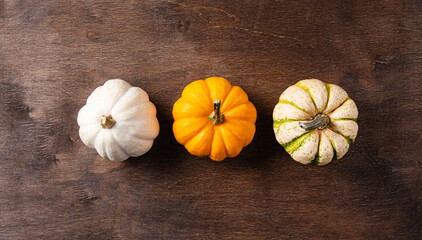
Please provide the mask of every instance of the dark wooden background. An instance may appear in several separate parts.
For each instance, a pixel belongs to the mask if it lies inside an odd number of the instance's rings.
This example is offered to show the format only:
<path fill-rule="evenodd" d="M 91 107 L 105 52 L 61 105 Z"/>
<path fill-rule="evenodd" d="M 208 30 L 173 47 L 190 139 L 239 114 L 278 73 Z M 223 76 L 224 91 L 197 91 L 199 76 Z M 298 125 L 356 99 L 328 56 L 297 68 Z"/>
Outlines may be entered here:
<path fill-rule="evenodd" d="M 329 239 L 421 239 L 422 225 L 422 107 L 422 2 L 417 0 L 399 1 L 276 1 L 268 0 L 204 1 L 152 0 L 146 1 L 1 0 L 0 8 L 0 239 Z M 305 166 L 293 161 L 275 139 L 272 128 L 272 111 L 282 91 L 295 82 L 307 78 L 315 78 L 341 85 L 357 103 L 360 112 L 358 137 L 345 157 L 324 167 Z M 217 163 L 209 159 L 190 156 L 184 148 L 176 142 L 172 133 L 172 107 L 186 85 L 192 81 L 211 76 L 225 77 L 245 90 L 258 110 L 257 131 L 253 141 L 238 157 Z M 93 90 L 110 78 L 121 78 L 146 90 L 157 107 L 161 131 L 151 151 L 141 157 L 118 164 L 101 159 L 93 149 L 89 149 L 80 141 L 76 119 L 77 113 Z"/>

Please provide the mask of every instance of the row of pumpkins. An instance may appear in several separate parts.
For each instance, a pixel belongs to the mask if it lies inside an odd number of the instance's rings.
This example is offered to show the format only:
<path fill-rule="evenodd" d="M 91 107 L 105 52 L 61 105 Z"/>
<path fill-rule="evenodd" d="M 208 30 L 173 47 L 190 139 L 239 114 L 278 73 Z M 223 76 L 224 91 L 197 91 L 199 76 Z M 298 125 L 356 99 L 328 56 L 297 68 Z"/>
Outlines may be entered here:
<path fill-rule="evenodd" d="M 273 113 L 273 126 L 276 139 L 295 160 L 304 164 L 324 165 L 335 159 L 343 157 L 356 137 L 358 129 L 357 121 L 358 111 L 355 103 L 342 88 L 334 84 L 328 84 L 316 79 L 301 80 L 286 89 L 281 95 Z M 257 112 L 247 95 L 240 87 L 231 85 L 225 78 L 212 77 L 205 80 L 197 80 L 186 86 L 181 96 L 174 104 L 172 113 L 174 118 L 173 130 L 176 140 L 185 147 L 190 154 L 201 157 L 208 156 L 215 161 L 221 161 L 228 157 L 232 158 L 238 155 L 244 147 L 248 145 L 254 137 Z M 87 100 L 86 105 L 80 109 L 77 120 L 80 127 L 79 134 L 84 144 L 91 148 L 95 148 L 101 157 L 117 162 L 142 155 L 149 151 L 159 132 L 159 125 L 156 115 L 156 108 L 142 88 L 132 86 L 122 79 L 112 79 L 94 90 Z"/>

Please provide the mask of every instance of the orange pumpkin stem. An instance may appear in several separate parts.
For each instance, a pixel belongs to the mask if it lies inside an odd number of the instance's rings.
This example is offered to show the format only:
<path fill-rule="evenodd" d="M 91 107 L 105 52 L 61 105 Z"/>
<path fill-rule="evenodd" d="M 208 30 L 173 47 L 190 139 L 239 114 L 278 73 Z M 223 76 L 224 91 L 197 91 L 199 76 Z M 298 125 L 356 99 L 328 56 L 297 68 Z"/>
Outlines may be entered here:
<path fill-rule="evenodd" d="M 224 116 L 221 112 L 220 110 L 221 102 L 219 99 L 216 99 L 214 102 L 214 110 L 209 117 L 209 119 L 214 125 L 218 125 L 223 123 L 224 121 Z"/>

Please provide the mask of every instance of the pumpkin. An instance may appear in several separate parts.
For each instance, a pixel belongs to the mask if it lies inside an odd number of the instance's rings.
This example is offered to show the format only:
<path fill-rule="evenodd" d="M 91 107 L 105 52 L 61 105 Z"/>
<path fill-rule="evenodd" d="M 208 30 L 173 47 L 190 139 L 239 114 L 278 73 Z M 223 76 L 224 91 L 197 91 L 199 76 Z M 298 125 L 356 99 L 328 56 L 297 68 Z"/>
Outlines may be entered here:
<path fill-rule="evenodd" d="M 355 139 L 357 135 L 358 129 L 357 119 L 358 115 L 358 110 L 355 103 L 342 88 L 334 84 L 328 84 L 316 79 L 309 79 L 300 81 L 294 85 L 287 88 L 281 95 L 278 103 L 275 107 L 273 113 L 273 126 L 276 139 L 285 149 L 291 156 L 295 160 L 303 164 L 325 165 L 333 160 L 342 158 L 348 150 L 350 145 Z"/>
<path fill-rule="evenodd" d="M 104 158 L 117 162 L 123 161 L 130 157 L 136 157 L 144 154 L 152 148 L 153 142 L 159 132 L 159 124 L 156 115 L 156 109 L 153 103 L 149 99 L 148 94 L 142 89 L 138 87 L 133 87 L 125 81 L 120 79 L 107 80 L 103 86 L 96 88 L 88 98 L 85 106 L 81 108 L 78 114 L 77 121 L 80 127 L 79 132 L 80 137 L 84 144 L 91 148 L 95 148 L 99 155 Z"/>
<path fill-rule="evenodd" d="M 176 140 L 185 147 L 190 154 L 201 157 L 208 156 L 215 161 L 221 161 L 228 157 L 232 158 L 236 156 L 241 152 L 242 148 L 248 145 L 253 139 L 255 132 L 255 125 L 257 114 L 255 107 L 248 99 L 247 95 L 240 87 L 231 85 L 226 79 L 217 77 L 212 77 L 205 80 L 198 80 L 191 83 L 185 87 L 180 98 L 174 104 L 172 113 L 174 119 L 173 130 Z"/>

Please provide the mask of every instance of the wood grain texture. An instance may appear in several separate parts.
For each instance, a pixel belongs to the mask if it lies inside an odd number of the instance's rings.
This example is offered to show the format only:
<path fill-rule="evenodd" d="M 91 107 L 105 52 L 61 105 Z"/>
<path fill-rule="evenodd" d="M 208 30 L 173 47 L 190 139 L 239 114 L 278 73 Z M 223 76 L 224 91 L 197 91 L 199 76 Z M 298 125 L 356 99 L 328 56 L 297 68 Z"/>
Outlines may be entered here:
<path fill-rule="evenodd" d="M 139 1 L 85 0 L 1 0 L 0 8 L 0 239 L 352 239 L 422 239 L 422 118 L 420 101 L 422 97 L 422 4 L 419 0 L 389 1 L 279 1 L 271 0 L 249 1 L 213 1 L 153 0 Z M 359 135 L 346 156 L 324 167 L 304 166 L 294 162 L 275 140 L 272 128 L 272 111 L 280 94 L 290 85 L 304 78 L 316 78 L 342 86 L 355 101 L 359 109 Z M 245 90 L 258 110 L 257 130 L 254 140 L 235 158 L 216 163 L 208 159 L 191 156 L 173 137 L 171 109 L 186 85 L 192 81 L 210 76 L 225 77 Z M 157 107 L 161 131 L 151 151 L 141 157 L 119 164 L 102 160 L 95 151 L 84 146 L 78 136 L 77 113 L 93 90 L 110 78 L 121 78 L 146 90 Z"/>

